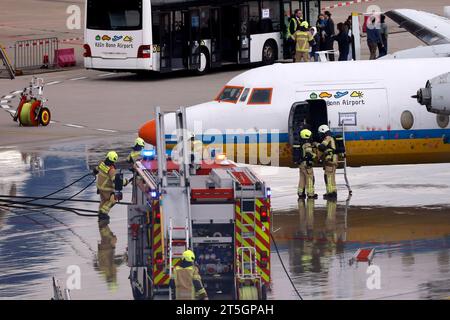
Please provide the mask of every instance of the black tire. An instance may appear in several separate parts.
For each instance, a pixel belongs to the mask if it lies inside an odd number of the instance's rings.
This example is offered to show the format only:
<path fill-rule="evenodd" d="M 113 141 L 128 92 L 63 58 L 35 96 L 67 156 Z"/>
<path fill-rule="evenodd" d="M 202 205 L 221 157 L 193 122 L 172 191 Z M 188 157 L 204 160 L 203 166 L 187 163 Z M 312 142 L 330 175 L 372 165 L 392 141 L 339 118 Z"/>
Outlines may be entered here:
<path fill-rule="evenodd" d="M 153 298 L 153 286 L 148 277 L 146 277 L 146 281 L 144 281 L 144 295 L 143 300 L 152 300 Z"/>
<path fill-rule="evenodd" d="M 42 126 L 48 126 L 51 120 L 51 115 L 50 110 L 46 107 L 44 107 L 40 110 L 38 118 L 39 122 Z"/>
<path fill-rule="evenodd" d="M 262 61 L 263 65 L 270 65 L 274 63 L 276 61 L 277 57 L 277 46 L 274 40 L 270 40 L 266 41 L 263 47 L 262 54 Z"/>
<path fill-rule="evenodd" d="M 261 300 L 265 300 L 263 301 L 267 300 L 267 286 L 264 284 L 262 284 L 261 289 Z"/>
<path fill-rule="evenodd" d="M 208 73 L 210 69 L 210 57 L 208 49 L 205 47 L 201 47 L 200 50 L 200 68 L 196 69 L 195 72 L 196 75 L 204 75 Z M 204 59 L 205 64 L 203 67 L 202 64 L 202 59 Z"/>
<path fill-rule="evenodd" d="M 140 272 L 138 271 L 132 271 L 130 275 L 130 283 L 132 287 L 132 293 L 135 300 L 152 300 L 153 298 L 153 288 L 152 284 L 148 279 L 148 277 L 145 277 L 146 281 L 144 281 L 143 286 L 143 293 L 135 287 L 133 285 L 133 277 L 138 277 L 137 272 Z"/>

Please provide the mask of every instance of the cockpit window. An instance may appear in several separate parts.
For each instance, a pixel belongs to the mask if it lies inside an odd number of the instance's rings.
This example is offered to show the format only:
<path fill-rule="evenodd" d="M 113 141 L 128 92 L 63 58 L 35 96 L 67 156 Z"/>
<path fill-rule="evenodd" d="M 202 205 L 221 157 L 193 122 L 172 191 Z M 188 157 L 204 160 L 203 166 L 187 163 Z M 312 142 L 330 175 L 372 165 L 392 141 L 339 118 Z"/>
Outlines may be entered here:
<path fill-rule="evenodd" d="M 217 101 L 222 102 L 237 103 L 238 100 L 243 90 L 243 87 L 226 86 L 218 96 L 216 99 Z"/>
<path fill-rule="evenodd" d="M 245 88 L 241 96 L 240 101 L 241 102 L 245 102 L 249 94 L 250 90 L 249 88 Z"/>
<path fill-rule="evenodd" d="M 272 95 L 273 89 L 271 88 L 255 88 L 253 90 L 248 103 L 249 105 L 266 104 L 270 104 L 272 99 Z"/>

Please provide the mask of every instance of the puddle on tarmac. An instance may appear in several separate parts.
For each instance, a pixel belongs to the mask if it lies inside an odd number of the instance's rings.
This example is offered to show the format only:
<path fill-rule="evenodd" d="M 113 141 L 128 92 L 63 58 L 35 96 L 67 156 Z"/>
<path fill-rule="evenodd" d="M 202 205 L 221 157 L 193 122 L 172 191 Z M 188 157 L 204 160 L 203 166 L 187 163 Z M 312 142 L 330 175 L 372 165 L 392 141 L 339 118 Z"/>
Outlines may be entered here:
<path fill-rule="evenodd" d="M 354 195 L 349 204 L 339 201 L 336 205 L 319 199 L 313 203 L 298 203 L 294 193 L 297 181 L 297 170 L 254 167 L 262 178 L 269 182 L 273 191 L 273 231 L 283 260 L 296 286 L 305 299 L 376 299 L 445 298 L 450 296 L 450 202 L 448 195 L 450 184 L 450 165 L 437 165 L 381 167 L 350 169 L 350 179 L 353 184 Z M 110 225 L 99 225 L 96 218 L 85 218 L 52 209 L 23 210 L 0 209 L 0 298 L 31 299 L 49 299 L 52 295 L 51 277 L 55 276 L 65 283 L 67 268 L 73 265 L 80 266 L 82 278 L 81 290 L 72 290 L 72 299 L 132 299 L 125 256 L 127 243 L 126 206 L 114 206 Z M 50 147 L 35 147 L 32 153 L 14 149 L 0 149 L 0 194 L 15 196 L 41 196 L 63 187 L 87 173 L 89 166 L 97 163 L 109 148 L 117 150 L 123 159 L 128 151 L 130 136 L 118 141 L 109 140 L 84 143 L 55 144 Z M 381 271 L 381 290 L 367 288 L 367 263 L 348 264 L 357 248 L 375 248 L 376 252 L 373 262 Z M 286 277 L 274 249 L 272 255 L 272 292 L 268 295 L 272 299 L 296 299 L 295 293 Z M 90 176 L 54 197 L 65 198 L 74 194 L 93 180 Z M 90 186 L 78 199 L 97 200 L 95 186 Z M 97 211 L 96 203 L 70 203 L 74 207 Z M 129 201 L 131 189 L 126 188 L 123 201 Z M 321 179 L 317 170 L 318 192 L 322 192 Z M 339 200 L 346 195 L 342 191 Z"/>

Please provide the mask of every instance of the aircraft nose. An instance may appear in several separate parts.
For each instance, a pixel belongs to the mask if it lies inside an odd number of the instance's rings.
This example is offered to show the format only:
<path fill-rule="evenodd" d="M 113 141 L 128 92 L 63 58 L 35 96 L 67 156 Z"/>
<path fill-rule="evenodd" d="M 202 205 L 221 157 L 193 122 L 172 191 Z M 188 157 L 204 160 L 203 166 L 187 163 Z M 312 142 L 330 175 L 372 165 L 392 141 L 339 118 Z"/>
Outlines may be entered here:
<path fill-rule="evenodd" d="M 153 119 L 142 126 L 139 131 L 139 137 L 141 137 L 146 142 L 154 146 L 156 146 L 156 123 L 154 119 Z"/>

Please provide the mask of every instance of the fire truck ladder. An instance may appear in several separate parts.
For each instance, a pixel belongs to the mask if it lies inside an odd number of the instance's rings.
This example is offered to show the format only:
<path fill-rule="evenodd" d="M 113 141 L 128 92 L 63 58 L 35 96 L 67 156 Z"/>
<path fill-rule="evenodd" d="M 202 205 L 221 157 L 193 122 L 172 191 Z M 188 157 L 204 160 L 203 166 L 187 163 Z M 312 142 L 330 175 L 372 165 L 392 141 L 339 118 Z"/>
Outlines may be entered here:
<path fill-rule="evenodd" d="M 241 207 L 240 217 L 239 221 L 241 226 L 240 231 L 240 236 L 242 240 L 242 247 L 238 248 L 236 253 L 237 265 L 236 277 L 241 281 L 249 281 L 253 284 L 256 279 L 260 285 L 261 278 L 256 269 L 256 232 L 256 221 L 257 217 L 256 213 L 257 187 L 259 184 L 259 179 L 255 176 L 246 168 L 237 168 L 230 174 L 235 182 L 235 194 L 240 195 Z M 257 299 L 259 289 L 255 287 L 245 285 L 238 289 L 240 299 Z M 254 206 L 252 212 L 244 211 L 243 201 L 253 201 Z M 248 246 L 244 245 L 246 243 L 250 244 Z"/>
<path fill-rule="evenodd" d="M 168 246 L 167 251 L 169 276 L 172 277 L 174 260 L 182 257 L 183 252 L 191 247 L 192 232 L 190 198 L 190 186 L 189 165 L 190 155 L 188 145 L 188 138 L 186 128 L 186 119 L 185 108 L 181 107 L 176 113 L 177 138 L 178 146 L 181 146 L 179 156 L 180 168 L 179 172 L 168 172 L 165 146 L 166 146 L 164 119 L 164 115 L 158 106 L 156 110 L 157 146 L 158 158 L 158 171 L 159 183 L 165 204 L 165 211 L 164 209 L 165 220 L 168 224 L 167 235 L 168 233 Z M 169 299 L 172 299 L 172 291 L 169 287 Z M 184 226 L 180 225 L 184 222 Z"/>
<path fill-rule="evenodd" d="M 182 259 L 183 252 L 189 248 L 189 239 L 190 224 L 187 218 L 186 223 L 184 227 L 178 226 L 173 226 L 173 221 L 174 220 L 170 219 L 169 226 L 169 241 L 168 245 L 169 263 L 169 275 L 172 279 L 173 269 L 173 259 Z M 172 291 L 169 287 L 169 299 L 172 300 Z"/>
<path fill-rule="evenodd" d="M 344 157 L 338 156 L 338 169 L 343 169 L 340 173 L 337 169 L 336 174 L 337 175 L 343 175 L 344 177 L 345 184 L 344 184 L 348 191 L 350 198 L 353 192 L 348 178 L 347 171 L 347 161 L 346 154 Z M 345 121 L 342 121 L 342 137 L 344 145 L 345 146 L 346 146 L 345 133 Z"/>

